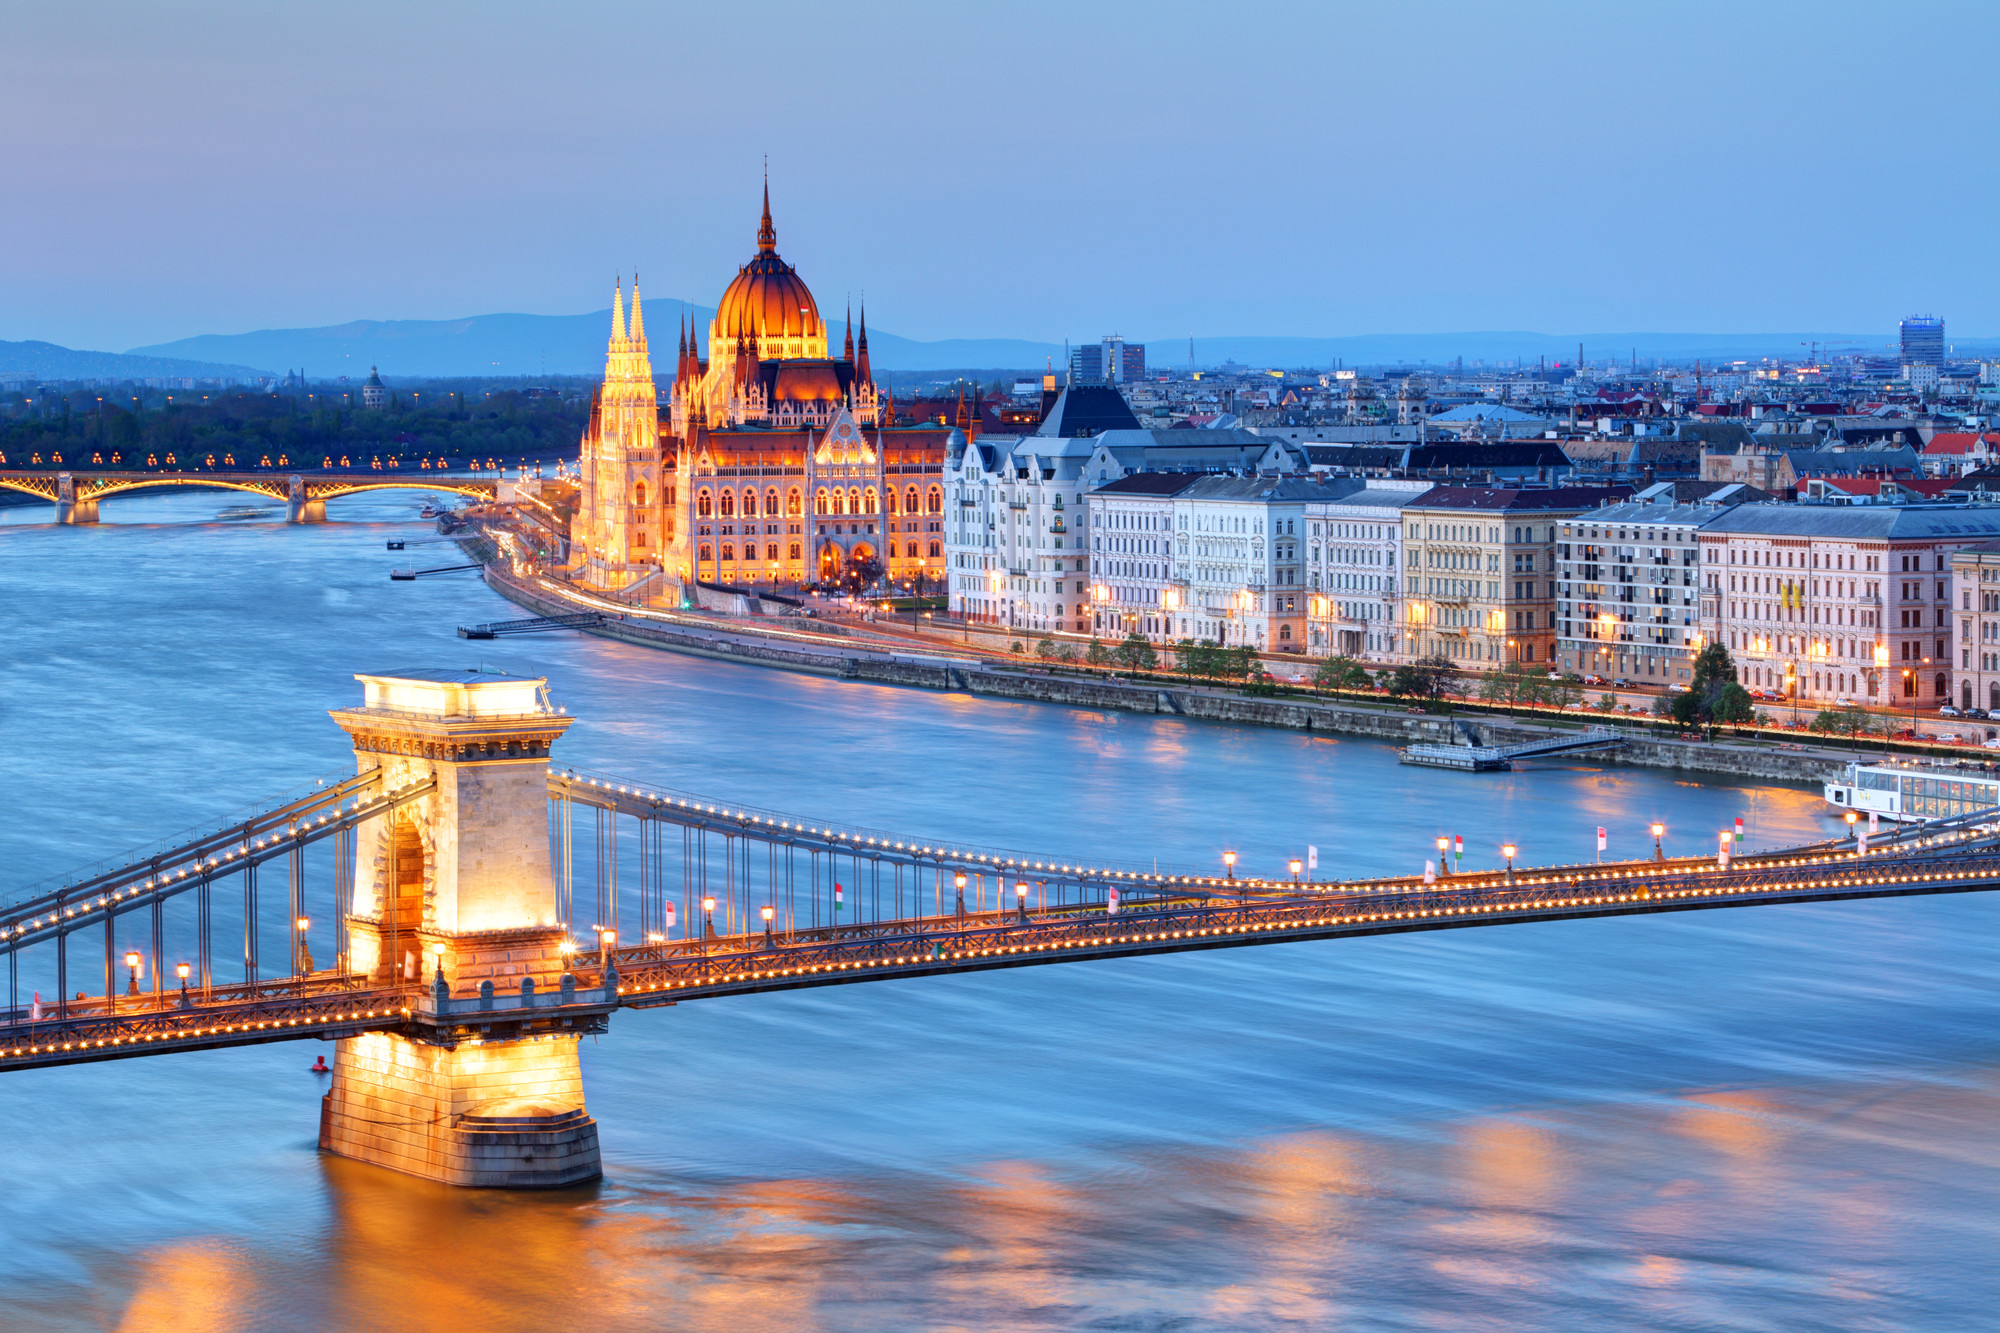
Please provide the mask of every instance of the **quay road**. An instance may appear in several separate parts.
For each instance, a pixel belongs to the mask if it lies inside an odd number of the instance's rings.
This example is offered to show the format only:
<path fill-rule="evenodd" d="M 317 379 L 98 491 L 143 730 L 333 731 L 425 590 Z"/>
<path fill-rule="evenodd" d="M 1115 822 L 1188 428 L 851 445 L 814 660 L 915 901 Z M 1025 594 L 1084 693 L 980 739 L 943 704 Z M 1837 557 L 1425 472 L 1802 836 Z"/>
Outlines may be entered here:
<path fill-rule="evenodd" d="M 344 971 L 194 994 L 76 1000 L 62 1019 L 36 1019 L 16 1008 L 0 1026 L 0 1071 L 394 1029 L 436 1040 L 557 1030 L 602 1032 L 611 1012 L 721 996 L 1133 956 L 1324 939 L 1670 912 L 1981 891 L 2000 888 L 2000 836 L 1968 829 L 1918 835 L 1916 842 L 1858 851 L 1852 843 L 1824 844 L 1741 858 L 1724 867 L 1705 859 L 1639 861 L 1452 875 L 1430 882 L 1411 877 L 1315 885 L 1124 872 L 1123 900 L 1008 909 L 820 928 L 651 942 L 578 954 L 560 991 L 501 998 L 449 994 L 443 983 L 386 985 Z"/>

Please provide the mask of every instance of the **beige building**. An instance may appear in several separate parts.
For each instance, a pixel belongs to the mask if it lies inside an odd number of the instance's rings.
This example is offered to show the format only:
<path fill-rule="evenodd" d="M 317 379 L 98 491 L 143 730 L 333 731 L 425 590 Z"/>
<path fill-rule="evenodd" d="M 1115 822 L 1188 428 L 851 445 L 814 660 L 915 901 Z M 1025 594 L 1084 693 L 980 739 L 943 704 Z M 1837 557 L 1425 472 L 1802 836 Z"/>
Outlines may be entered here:
<path fill-rule="evenodd" d="M 1557 634 L 1557 545 L 1564 520 L 1631 495 L 1630 487 L 1488 487 L 1438 486 L 1413 499 L 1402 511 L 1402 638 L 1399 661 L 1442 655 L 1469 670 L 1492 671 L 1511 663 L 1551 665 L 1555 657 Z"/>
<path fill-rule="evenodd" d="M 1990 541 L 1961 549 L 1951 556 L 1952 600 L 1957 623 L 1957 645 L 1958 707 L 2000 713 L 2000 541 Z"/>
<path fill-rule="evenodd" d="M 1951 680 L 1960 654 L 1954 652 L 1953 553 L 2000 538 L 2000 507 L 1933 503 L 1918 505 L 1742 505 L 1702 528 L 1702 633 L 1729 648 L 1744 686 L 1804 702 L 1834 703 L 1843 699 L 1888 707 L 1937 707 L 1952 700 Z"/>

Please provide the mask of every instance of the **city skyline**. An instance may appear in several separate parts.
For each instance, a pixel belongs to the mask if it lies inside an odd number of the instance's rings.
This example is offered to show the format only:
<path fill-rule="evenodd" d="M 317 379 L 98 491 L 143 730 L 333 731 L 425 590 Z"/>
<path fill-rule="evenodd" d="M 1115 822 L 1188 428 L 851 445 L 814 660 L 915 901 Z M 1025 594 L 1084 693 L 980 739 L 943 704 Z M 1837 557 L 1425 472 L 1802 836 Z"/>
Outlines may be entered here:
<path fill-rule="evenodd" d="M 446 319 L 504 310 L 567 315 L 596 305 L 613 275 L 638 269 L 660 293 L 704 293 L 739 260 L 767 154 L 783 247 L 831 300 L 864 294 L 877 321 L 911 339 L 1211 336 L 1329 337 L 1481 329 L 1891 329 L 1900 317 L 1935 309 L 1967 338 L 1988 335 L 2000 270 L 1978 239 L 1994 187 L 1960 168 L 1962 146 L 1992 124 L 1975 59 L 1997 22 L 1990 10 L 1945 5 L 1889 31 L 1857 7 L 1678 8 L 1670 18 L 1552 9 L 1495 16 L 1470 6 L 1438 5 L 1415 42 L 1409 18 L 1350 7 L 1263 6 L 1221 27 L 1190 8 L 1072 12 L 1028 8 L 1008 27 L 881 7 L 868 22 L 784 8 L 766 24 L 783 39 L 746 43 L 722 14 L 630 11 L 578 32 L 521 9 L 508 21 L 472 24 L 454 10 L 360 10 L 337 41 L 299 14 L 104 6 L 86 10 L 92 40 L 75 44 L 76 14 L 23 13 L 14 29 L 18 74 L 0 94 L 33 202 L 0 225 L 9 260 L 0 336 L 114 351 L 192 336 L 372 319 Z M 1912 64 L 1922 70 L 1925 117 L 1897 105 L 1826 109 L 1827 93 Z M 1641 119 L 1605 104 L 1632 86 L 1660 90 Z"/>

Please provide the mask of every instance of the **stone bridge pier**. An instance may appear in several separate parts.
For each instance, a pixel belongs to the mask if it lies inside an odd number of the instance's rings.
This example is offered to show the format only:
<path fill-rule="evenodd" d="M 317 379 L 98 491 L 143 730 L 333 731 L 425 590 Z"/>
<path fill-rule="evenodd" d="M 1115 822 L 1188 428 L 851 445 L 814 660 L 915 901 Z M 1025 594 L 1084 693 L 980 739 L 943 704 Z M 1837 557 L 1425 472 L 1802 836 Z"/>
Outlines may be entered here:
<path fill-rule="evenodd" d="M 88 497 L 80 500 L 76 497 L 74 479 L 70 473 L 65 472 L 58 474 L 55 522 L 62 525 L 81 525 L 99 523 L 98 500 Z"/>
<path fill-rule="evenodd" d="M 310 523 L 322 523 L 326 521 L 325 499 L 308 497 L 306 484 L 301 476 L 293 475 L 289 478 L 287 500 L 286 521 L 293 524 Z"/>
<path fill-rule="evenodd" d="M 520 1187 L 568 1185 L 600 1175 L 596 1125 L 585 1109 L 578 1054 L 580 1036 L 600 1029 L 617 996 L 608 988 L 580 994 L 566 971 L 567 923 L 561 921 L 551 864 L 547 798 L 549 749 L 572 721 L 547 704 L 545 680 L 471 671 L 416 669 L 361 676 L 363 705 L 331 713 L 353 742 L 359 772 L 381 771 L 387 790 L 434 782 L 427 794 L 356 828 L 348 969 L 411 988 L 411 1017 L 400 1031 L 369 1033 L 338 1041 L 331 1084 L 321 1109 L 320 1147 L 329 1152 L 455 1185 Z"/>

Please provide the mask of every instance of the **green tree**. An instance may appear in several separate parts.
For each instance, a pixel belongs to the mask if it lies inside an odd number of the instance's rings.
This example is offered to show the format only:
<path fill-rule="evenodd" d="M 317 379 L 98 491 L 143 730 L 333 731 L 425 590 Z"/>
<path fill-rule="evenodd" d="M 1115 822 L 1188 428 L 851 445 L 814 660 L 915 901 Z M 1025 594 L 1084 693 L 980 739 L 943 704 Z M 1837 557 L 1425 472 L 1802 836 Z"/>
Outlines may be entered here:
<path fill-rule="evenodd" d="M 1599 711 L 1608 712 L 1616 712 L 1618 708 L 1618 699 L 1614 694 L 1607 692 L 1601 695 L 1598 701 L 1597 707 Z"/>
<path fill-rule="evenodd" d="M 1370 688 L 1370 675 L 1360 664 L 1350 657 L 1342 655 L 1321 660 L 1315 672 L 1313 682 L 1316 688 L 1334 690 L 1360 690 Z"/>
<path fill-rule="evenodd" d="M 1118 664 L 1132 670 L 1149 670 L 1157 666 L 1157 654 L 1151 643 L 1141 634 L 1134 630 L 1121 642 L 1115 652 Z"/>
<path fill-rule="evenodd" d="M 1036 656 L 1047 661 L 1056 658 L 1058 654 L 1058 646 L 1056 641 L 1051 638 L 1043 637 L 1036 644 Z"/>
<path fill-rule="evenodd" d="M 1874 717 L 1865 710 L 1849 706 L 1821 710 L 1810 723 L 1810 731 L 1825 735 L 1848 735 L 1851 744 L 1857 743 L 1859 736 L 1865 734 L 1873 735 L 1876 730 Z"/>
<path fill-rule="evenodd" d="M 1111 654 L 1099 640 L 1093 638 L 1085 654 L 1085 660 L 1087 664 L 1100 667 L 1109 665 L 1112 659 Z"/>
<path fill-rule="evenodd" d="M 1413 663 L 1397 667 L 1391 676 L 1390 692 L 1399 696 L 1435 700 L 1455 691 L 1459 685 L 1461 674 L 1456 665 L 1449 659 L 1440 655 L 1422 658 Z"/>

